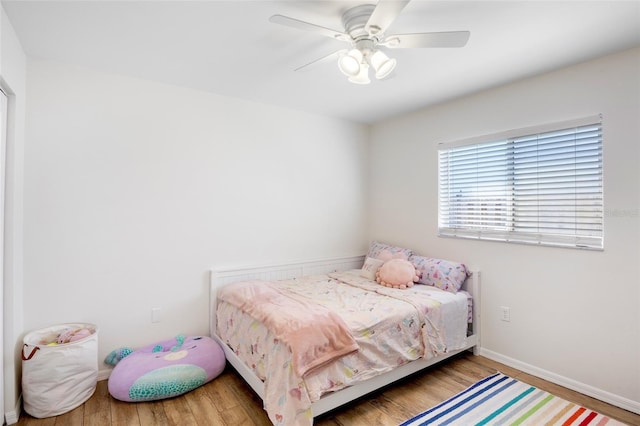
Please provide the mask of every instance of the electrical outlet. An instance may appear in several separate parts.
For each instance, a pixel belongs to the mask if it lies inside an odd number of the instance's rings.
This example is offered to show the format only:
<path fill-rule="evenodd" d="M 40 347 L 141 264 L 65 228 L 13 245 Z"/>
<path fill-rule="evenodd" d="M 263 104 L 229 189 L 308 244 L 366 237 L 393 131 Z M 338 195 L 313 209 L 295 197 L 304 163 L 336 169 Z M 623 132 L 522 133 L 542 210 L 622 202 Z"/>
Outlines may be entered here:
<path fill-rule="evenodd" d="M 506 322 L 510 322 L 510 308 L 508 307 L 502 306 L 500 307 L 501 311 L 501 320 Z"/>
<path fill-rule="evenodd" d="M 160 312 L 161 308 L 157 307 L 156 308 L 152 308 L 151 313 L 151 321 L 152 323 L 156 323 L 160 322 Z"/>

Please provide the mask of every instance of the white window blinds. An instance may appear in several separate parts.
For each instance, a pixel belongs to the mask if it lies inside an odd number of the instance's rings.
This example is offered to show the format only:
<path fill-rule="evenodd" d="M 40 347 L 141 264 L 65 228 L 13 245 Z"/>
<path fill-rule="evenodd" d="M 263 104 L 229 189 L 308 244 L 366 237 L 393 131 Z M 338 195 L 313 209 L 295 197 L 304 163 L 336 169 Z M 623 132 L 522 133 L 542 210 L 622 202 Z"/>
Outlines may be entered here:
<path fill-rule="evenodd" d="M 520 130 L 441 146 L 439 150 L 439 235 L 513 242 L 597 249 L 603 249 L 602 117 L 598 116 L 576 121 Z"/>

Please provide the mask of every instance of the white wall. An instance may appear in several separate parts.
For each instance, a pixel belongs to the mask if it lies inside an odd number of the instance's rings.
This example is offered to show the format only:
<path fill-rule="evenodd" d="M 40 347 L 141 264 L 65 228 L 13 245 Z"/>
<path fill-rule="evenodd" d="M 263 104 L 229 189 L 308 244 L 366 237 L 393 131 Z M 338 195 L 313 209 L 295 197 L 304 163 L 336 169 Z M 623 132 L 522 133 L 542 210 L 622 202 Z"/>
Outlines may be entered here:
<path fill-rule="evenodd" d="M 24 53 L 12 26 L 5 13 L 4 8 L 0 6 L 0 85 L 9 97 L 8 110 L 5 192 L 4 272 L 2 330 L 4 335 L 2 344 L 4 409 L 0 411 L 9 424 L 16 421 L 19 410 L 19 390 L 21 361 L 20 352 L 22 348 L 21 335 L 23 330 L 22 313 L 22 229 L 23 165 L 26 85 L 26 61 Z"/>
<path fill-rule="evenodd" d="M 96 72 L 48 62 L 28 61 L 27 144 L 25 154 L 25 182 L 24 305 L 25 331 L 57 323 L 84 321 L 97 324 L 100 330 L 99 357 L 121 346 L 137 347 L 180 334 L 208 334 L 208 269 L 215 266 L 363 254 L 366 249 L 366 164 L 368 128 L 353 123 L 135 79 Z M 161 307 L 161 322 L 151 324 L 151 308 Z"/>
<path fill-rule="evenodd" d="M 482 347 L 485 355 L 513 364 L 636 410 L 640 410 L 640 169 L 640 48 L 491 90 L 375 125 L 372 129 L 370 237 L 409 247 L 426 255 L 462 261 L 482 270 Z M 603 252 L 541 247 L 441 238 L 437 238 L 437 144 L 506 130 L 588 116 L 603 112 L 604 146 L 605 247 Z M 511 322 L 500 322 L 500 306 L 511 307 Z"/>

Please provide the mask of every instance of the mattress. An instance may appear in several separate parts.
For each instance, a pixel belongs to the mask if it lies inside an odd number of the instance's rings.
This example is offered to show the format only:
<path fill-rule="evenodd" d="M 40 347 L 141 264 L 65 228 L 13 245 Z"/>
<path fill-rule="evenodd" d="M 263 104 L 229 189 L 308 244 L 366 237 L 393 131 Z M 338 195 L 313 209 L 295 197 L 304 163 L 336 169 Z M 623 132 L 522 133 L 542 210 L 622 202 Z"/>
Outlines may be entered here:
<path fill-rule="evenodd" d="M 302 378 L 293 373 L 290 348 L 280 341 L 259 321 L 231 304 L 219 299 L 217 310 L 217 334 L 254 372 L 265 384 L 265 408 L 273 424 L 312 424 L 311 404 L 326 394 L 389 371 L 399 366 L 420 358 L 428 358 L 465 347 L 470 297 L 466 292 L 450 293 L 430 286 L 420 285 L 401 290 L 387 288 L 361 276 L 359 270 L 345 272 L 269 282 L 280 291 L 301 298 L 307 298 L 338 313 L 347 325 L 360 348 L 357 352 L 344 356 L 332 363 L 317 369 Z"/>

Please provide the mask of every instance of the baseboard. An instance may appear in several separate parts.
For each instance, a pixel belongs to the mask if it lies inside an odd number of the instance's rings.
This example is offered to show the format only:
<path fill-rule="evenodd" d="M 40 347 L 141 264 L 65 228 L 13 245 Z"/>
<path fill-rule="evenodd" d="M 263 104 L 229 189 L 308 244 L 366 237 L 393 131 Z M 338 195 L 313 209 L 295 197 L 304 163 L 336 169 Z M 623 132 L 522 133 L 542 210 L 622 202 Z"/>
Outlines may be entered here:
<path fill-rule="evenodd" d="M 98 375 L 97 379 L 98 381 L 107 380 L 111 374 L 112 368 L 108 368 L 106 369 L 101 369 L 98 371 Z"/>
<path fill-rule="evenodd" d="M 485 348 L 480 348 L 479 355 L 501 363 L 556 384 L 581 393 L 624 409 L 635 413 L 640 414 L 640 402 L 632 400 L 574 380 L 540 368 L 489 350 Z"/>
<path fill-rule="evenodd" d="M 11 425 L 16 423 L 20 420 L 19 419 L 21 413 L 22 401 L 22 395 L 20 395 L 13 410 L 5 413 L 5 420 L 7 425 Z"/>

